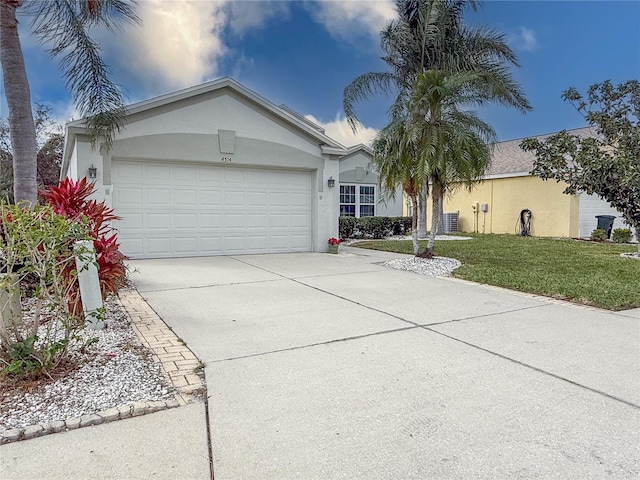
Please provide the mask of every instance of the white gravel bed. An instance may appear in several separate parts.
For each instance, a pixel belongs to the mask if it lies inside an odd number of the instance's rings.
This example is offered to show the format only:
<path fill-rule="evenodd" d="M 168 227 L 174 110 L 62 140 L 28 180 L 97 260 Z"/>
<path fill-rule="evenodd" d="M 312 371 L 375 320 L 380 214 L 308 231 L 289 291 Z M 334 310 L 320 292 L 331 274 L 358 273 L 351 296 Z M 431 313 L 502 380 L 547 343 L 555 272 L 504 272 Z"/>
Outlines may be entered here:
<path fill-rule="evenodd" d="M 175 391 L 164 376 L 159 365 L 154 362 L 147 347 L 143 346 L 133 330 L 129 319 L 121 306 L 112 299 L 105 302 L 106 311 L 106 328 L 100 331 L 86 330 L 79 332 L 80 340 L 70 345 L 69 356 L 79 367 L 56 379 L 43 381 L 38 384 L 23 383 L 0 391 L 0 434 L 7 430 L 53 421 L 79 417 L 134 402 L 163 401 L 172 399 Z M 85 342 L 96 337 L 98 341 L 82 348 Z"/>
<path fill-rule="evenodd" d="M 399 270 L 410 271 L 421 275 L 436 276 L 448 276 L 453 271 L 461 266 L 461 262 L 456 259 L 444 257 L 435 257 L 428 259 L 416 257 L 409 258 L 397 259 L 384 262 L 381 265 Z"/>

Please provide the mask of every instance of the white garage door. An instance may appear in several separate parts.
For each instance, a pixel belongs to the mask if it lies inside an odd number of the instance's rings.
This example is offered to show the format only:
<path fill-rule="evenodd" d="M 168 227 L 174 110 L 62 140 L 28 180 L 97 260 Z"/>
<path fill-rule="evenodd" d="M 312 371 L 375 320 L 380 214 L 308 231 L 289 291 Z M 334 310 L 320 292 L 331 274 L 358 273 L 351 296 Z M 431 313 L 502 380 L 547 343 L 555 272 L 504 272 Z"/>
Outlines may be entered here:
<path fill-rule="evenodd" d="M 116 222 L 122 252 L 133 258 L 139 258 L 297 252 L 311 250 L 311 172 L 240 168 L 234 167 L 158 162 L 114 161 L 112 165 L 113 197 L 114 211 L 123 219 Z"/>
<path fill-rule="evenodd" d="M 613 228 L 624 228 L 623 220 L 620 213 L 610 206 L 611 205 L 596 195 L 590 195 L 582 192 L 579 197 L 579 238 L 589 238 L 593 230 L 597 228 L 597 215 L 609 215 L 617 217 L 614 221 Z"/>

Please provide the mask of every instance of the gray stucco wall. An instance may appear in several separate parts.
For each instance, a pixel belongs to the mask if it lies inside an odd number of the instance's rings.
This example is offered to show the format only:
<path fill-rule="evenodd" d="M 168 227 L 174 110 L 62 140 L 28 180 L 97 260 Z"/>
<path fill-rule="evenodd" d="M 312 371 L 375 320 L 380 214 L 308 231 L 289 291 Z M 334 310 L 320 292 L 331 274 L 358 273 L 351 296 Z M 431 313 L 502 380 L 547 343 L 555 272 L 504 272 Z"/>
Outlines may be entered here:
<path fill-rule="evenodd" d="M 379 179 L 377 173 L 370 167 L 371 156 L 362 149 L 340 159 L 340 171 L 339 182 L 342 184 L 361 184 L 376 185 L 379 199 L 376 209 L 376 216 L 401 216 L 403 211 L 402 188 L 396 190 L 395 198 L 385 201 L 382 198 L 382 193 L 379 186 Z"/>

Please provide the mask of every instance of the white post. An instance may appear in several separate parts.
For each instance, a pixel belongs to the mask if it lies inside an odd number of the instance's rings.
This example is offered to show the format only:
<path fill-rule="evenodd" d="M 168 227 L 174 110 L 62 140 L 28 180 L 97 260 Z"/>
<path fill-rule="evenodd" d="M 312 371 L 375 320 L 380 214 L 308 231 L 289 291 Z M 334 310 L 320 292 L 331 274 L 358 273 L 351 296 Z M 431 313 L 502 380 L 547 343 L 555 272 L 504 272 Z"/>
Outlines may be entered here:
<path fill-rule="evenodd" d="M 85 319 L 86 325 L 93 330 L 104 329 L 104 323 L 101 319 L 104 310 L 100 287 L 95 249 L 91 240 L 84 240 L 75 242 L 74 249 L 78 281 Z"/>
<path fill-rule="evenodd" d="M 11 273 L 7 274 L 0 274 L 0 299 L 1 323 L 0 327 L 5 331 L 17 327 L 22 321 L 22 316 L 20 294 L 19 278 L 17 274 Z"/>

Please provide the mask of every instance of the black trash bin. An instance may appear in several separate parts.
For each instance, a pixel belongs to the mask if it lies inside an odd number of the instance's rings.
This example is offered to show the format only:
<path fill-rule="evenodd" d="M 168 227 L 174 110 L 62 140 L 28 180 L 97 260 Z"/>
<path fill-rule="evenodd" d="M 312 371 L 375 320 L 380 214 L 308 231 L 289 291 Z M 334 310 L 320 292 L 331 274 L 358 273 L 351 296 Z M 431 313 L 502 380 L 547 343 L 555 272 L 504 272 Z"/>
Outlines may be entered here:
<path fill-rule="evenodd" d="M 608 239 L 610 238 L 615 217 L 610 215 L 596 215 L 597 221 L 597 229 L 601 229 L 605 231 Z"/>

